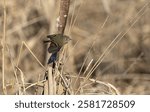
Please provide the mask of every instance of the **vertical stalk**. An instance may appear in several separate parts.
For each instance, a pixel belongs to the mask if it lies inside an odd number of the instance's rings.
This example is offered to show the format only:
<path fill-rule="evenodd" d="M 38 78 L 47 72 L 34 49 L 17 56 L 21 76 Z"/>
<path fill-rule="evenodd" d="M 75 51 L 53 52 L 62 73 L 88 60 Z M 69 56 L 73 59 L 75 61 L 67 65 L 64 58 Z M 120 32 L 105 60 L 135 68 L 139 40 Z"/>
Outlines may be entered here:
<path fill-rule="evenodd" d="M 4 19 L 3 28 L 3 33 L 2 46 L 2 84 L 3 90 L 3 94 L 7 94 L 7 92 L 5 84 L 5 48 L 6 34 L 6 1 L 4 0 L 4 2 L 3 7 L 4 5 L 3 10 L 4 10 L 3 13 L 4 14 L 3 21 Z"/>
<path fill-rule="evenodd" d="M 58 34 L 62 34 L 63 36 L 66 25 L 68 14 L 69 10 L 70 0 L 61 0 L 60 3 L 60 8 L 58 21 L 57 25 L 58 23 Z M 55 77 L 58 70 L 56 66 L 54 71 L 56 72 L 53 72 L 53 70 L 51 66 L 49 66 L 48 69 L 48 93 L 49 95 L 56 94 L 56 84 Z"/>
<path fill-rule="evenodd" d="M 60 34 L 64 34 L 64 32 L 66 25 L 68 14 L 69 10 L 70 0 L 61 0 L 60 3 L 60 10 L 59 15 L 58 28 L 58 33 Z"/>

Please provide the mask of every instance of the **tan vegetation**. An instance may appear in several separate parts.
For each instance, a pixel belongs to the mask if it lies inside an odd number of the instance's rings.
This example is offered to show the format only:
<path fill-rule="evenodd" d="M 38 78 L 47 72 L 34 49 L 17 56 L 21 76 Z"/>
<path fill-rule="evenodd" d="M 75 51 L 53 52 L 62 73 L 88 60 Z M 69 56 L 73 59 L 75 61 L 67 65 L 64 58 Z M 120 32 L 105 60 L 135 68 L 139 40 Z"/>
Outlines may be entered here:
<path fill-rule="evenodd" d="M 150 4 L 149 0 L 71 0 L 71 2 L 67 24 L 65 31 L 65 34 L 70 36 L 73 41 L 64 47 L 67 49 L 67 55 L 63 64 L 63 71 L 66 77 L 73 79 L 80 75 L 80 82 L 82 83 L 85 81 L 85 84 L 79 87 L 80 94 L 119 94 L 119 92 L 122 94 L 150 94 L 150 41 L 150 23 L 149 19 L 150 15 L 150 10 L 149 8 Z M 42 94 L 44 76 L 47 65 L 47 57 L 50 57 L 47 53 L 47 46 L 43 42 L 47 35 L 50 34 L 56 33 L 56 23 L 59 13 L 59 0 L 0 0 L 0 42 L 1 40 L 0 49 L 1 50 L 0 57 L 0 94 L 20 94 L 19 91 L 23 92 L 22 94 Z M 87 81 L 84 80 L 87 78 Z"/>

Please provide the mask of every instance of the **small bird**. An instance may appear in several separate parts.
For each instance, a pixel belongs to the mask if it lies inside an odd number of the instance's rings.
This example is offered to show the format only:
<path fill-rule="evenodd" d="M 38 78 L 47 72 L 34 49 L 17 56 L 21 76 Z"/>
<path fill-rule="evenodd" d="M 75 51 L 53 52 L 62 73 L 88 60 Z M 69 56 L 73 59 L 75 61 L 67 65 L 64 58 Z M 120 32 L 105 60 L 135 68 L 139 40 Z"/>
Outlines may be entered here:
<path fill-rule="evenodd" d="M 68 36 L 60 34 L 51 34 L 53 35 L 48 35 L 47 37 L 49 40 L 44 41 L 45 43 L 50 42 L 50 47 L 49 45 L 48 52 L 53 54 L 51 56 L 50 59 L 49 57 L 48 64 L 49 64 L 56 61 L 57 59 L 57 54 L 63 46 L 69 42 L 71 40 Z"/>

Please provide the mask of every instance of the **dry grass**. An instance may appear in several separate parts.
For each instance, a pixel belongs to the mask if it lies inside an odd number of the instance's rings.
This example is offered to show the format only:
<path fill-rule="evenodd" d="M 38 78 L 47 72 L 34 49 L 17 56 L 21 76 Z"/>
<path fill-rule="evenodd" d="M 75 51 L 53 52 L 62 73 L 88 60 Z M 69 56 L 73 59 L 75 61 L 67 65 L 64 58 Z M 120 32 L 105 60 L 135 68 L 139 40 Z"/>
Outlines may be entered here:
<path fill-rule="evenodd" d="M 150 89 L 149 85 L 150 77 L 150 43 L 150 37 L 149 39 L 150 31 L 149 20 L 150 14 L 149 5 L 150 5 L 148 0 L 101 0 L 103 1 L 95 0 L 71 0 L 70 12 L 66 29 L 64 34 L 68 34 L 72 39 L 72 42 L 66 46 L 60 58 L 62 65 L 57 67 L 56 76 L 50 80 L 51 88 L 49 92 L 51 94 L 125 94 L 150 94 Z M 1 47 L 2 54 L 0 54 L 0 80 L 0 94 L 42 94 L 44 85 L 46 85 L 44 77 L 47 66 L 46 64 L 48 55 L 47 52 L 47 46 L 42 43 L 48 33 L 49 34 L 56 33 L 56 22 L 59 12 L 59 2 L 55 0 L 38 0 L 34 1 L 30 0 L 0 0 L 0 27 Z M 77 89 L 73 87 L 78 84 L 78 80 L 82 83 L 80 85 Z M 5 5 L 3 1 L 7 2 Z"/>

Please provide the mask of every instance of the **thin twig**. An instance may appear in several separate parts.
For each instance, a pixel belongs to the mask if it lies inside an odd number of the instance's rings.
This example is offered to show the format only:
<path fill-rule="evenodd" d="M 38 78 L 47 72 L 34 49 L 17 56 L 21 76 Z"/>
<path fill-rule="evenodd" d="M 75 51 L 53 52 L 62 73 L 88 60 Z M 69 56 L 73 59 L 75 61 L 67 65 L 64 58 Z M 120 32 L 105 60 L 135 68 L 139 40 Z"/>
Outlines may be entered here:
<path fill-rule="evenodd" d="M 18 71 L 19 69 L 21 80 L 21 84 L 23 89 L 23 93 L 21 89 L 21 96 L 22 94 L 25 95 L 26 93 L 25 84 L 25 80 L 24 75 L 22 71 L 19 67 L 15 67 L 17 68 Z M 20 95 L 20 94 L 19 93 L 19 95 Z"/>
<path fill-rule="evenodd" d="M 79 15 L 79 13 L 84 2 L 85 2 L 87 1 L 83 0 L 80 5 L 77 11 L 77 15 L 75 17 L 73 22 L 72 23 L 71 27 L 69 29 L 69 33 L 68 31 L 69 35 L 71 31 L 74 26 L 77 19 Z"/>
<path fill-rule="evenodd" d="M 72 25 L 75 12 L 75 8 L 77 1 L 77 0 L 74 1 L 73 9 L 71 17 L 71 19 L 68 31 L 69 34 L 67 35 L 70 35 L 70 33 Z"/>
<path fill-rule="evenodd" d="M 3 27 L 3 33 L 2 46 L 3 47 L 2 50 L 2 84 L 3 90 L 3 94 L 7 94 L 7 92 L 5 84 L 5 49 L 6 35 L 6 1 L 4 0 L 4 6 L 3 4 L 4 8 L 3 6 L 4 12 L 3 11 L 4 15 L 4 19 L 3 17 L 4 22 Z"/>
<path fill-rule="evenodd" d="M 145 54 L 143 53 L 144 52 L 140 53 L 138 57 L 134 60 L 130 66 L 124 71 L 122 75 L 126 75 L 129 71 L 137 62 L 137 61 L 141 59 L 141 57 Z"/>
<path fill-rule="evenodd" d="M 21 52 L 22 54 L 23 45 L 25 45 L 25 46 L 29 51 L 31 54 L 36 60 L 45 71 L 46 71 L 46 68 L 44 66 L 38 59 L 31 50 L 25 42 L 23 41 L 21 45 L 21 46 L 18 59 L 17 63 L 17 67 L 18 65 L 20 60 Z"/>
<path fill-rule="evenodd" d="M 14 72 L 14 76 L 16 81 L 16 83 L 20 94 L 21 86 L 20 88 L 18 77 L 16 72 L 17 72 L 15 67 L 14 60 L 12 58 L 10 50 L 7 44 L 6 43 L 6 47 L 10 56 L 10 61 Z"/>

